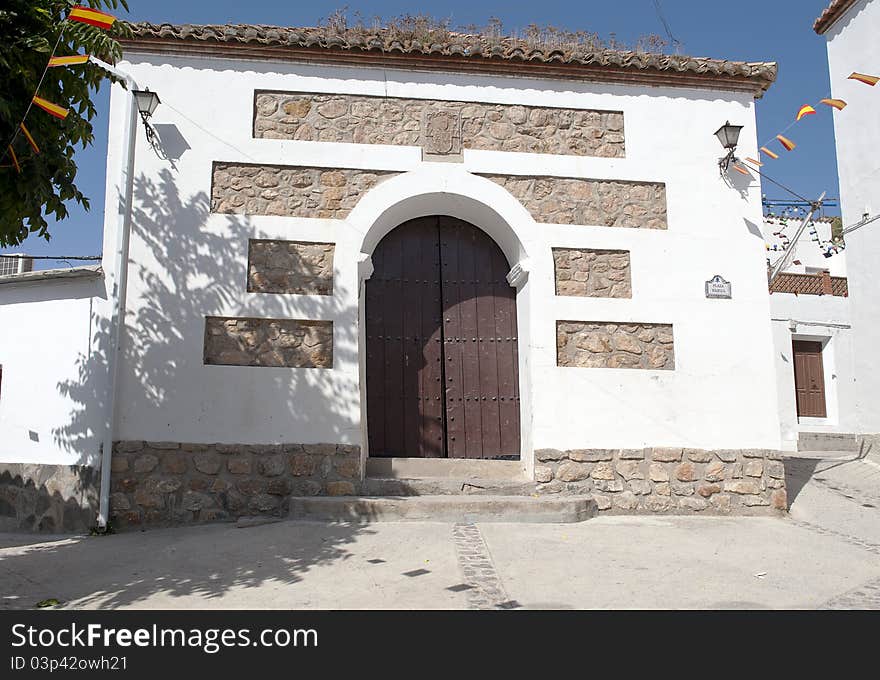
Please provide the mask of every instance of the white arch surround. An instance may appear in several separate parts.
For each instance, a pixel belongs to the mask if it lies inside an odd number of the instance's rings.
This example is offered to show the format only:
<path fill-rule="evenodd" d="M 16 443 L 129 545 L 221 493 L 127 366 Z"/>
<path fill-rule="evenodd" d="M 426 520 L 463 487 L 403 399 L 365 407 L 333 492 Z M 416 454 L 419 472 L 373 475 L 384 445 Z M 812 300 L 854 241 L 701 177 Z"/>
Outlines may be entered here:
<path fill-rule="evenodd" d="M 531 258 L 537 251 L 535 222 L 526 209 L 505 189 L 488 179 L 467 172 L 461 165 L 446 163 L 425 163 L 416 170 L 385 180 L 364 195 L 346 219 L 347 226 L 356 232 L 354 240 L 360 243 L 358 270 L 358 322 L 361 446 L 363 462 L 369 454 L 367 430 L 365 310 L 364 283 L 373 273 L 371 257 L 376 246 L 392 229 L 409 220 L 427 215 L 448 215 L 465 221 L 483 230 L 498 244 L 511 266 L 508 282 L 517 289 L 518 366 L 520 401 L 520 458 L 525 474 L 532 478 L 534 467 L 532 432 L 532 384 L 530 371 L 533 330 L 530 316 L 532 292 L 536 286 L 528 284 Z"/>

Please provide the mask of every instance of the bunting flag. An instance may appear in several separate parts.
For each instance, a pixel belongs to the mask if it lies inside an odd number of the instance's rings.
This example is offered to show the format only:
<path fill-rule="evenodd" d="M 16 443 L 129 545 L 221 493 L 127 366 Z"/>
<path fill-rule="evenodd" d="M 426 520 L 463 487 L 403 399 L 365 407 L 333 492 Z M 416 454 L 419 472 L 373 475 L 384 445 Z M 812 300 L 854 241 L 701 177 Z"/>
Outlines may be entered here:
<path fill-rule="evenodd" d="M 870 86 L 874 86 L 880 81 L 880 77 L 853 72 L 848 78 L 861 82 Z"/>
<path fill-rule="evenodd" d="M 796 148 L 796 144 L 794 142 L 780 134 L 775 137 L 782 145 L 786 150 L 791 151 Z"/>
<path fill-rule="evenodd" d="M 763 163 L 756 159 L 754 159 L 750 157 L 745 157 L 745 161 L 749 162 L 759 167 L 763 166 Z"/>
<path fill-rule="evenodd" d="M 32 102 L 37 106 L 53 116 L 62 120 L 66 118 L 69 112 L 68 110 L 38 96 L 34 96 Z"/>
<path fill-rule="evenodd" d="M 74 55 L 72 56 L 54 56 L 50 58 L 47 67 L 54 67 L 78 65 L 86 63 L 89 59 L 89 55 Z"/>
<path fill-rule="evenodd" d="M 72 9 L 68 17 L 69 20 L 88 24 L 103 29 L 109 29 L 117 19 L 111 15 L 101 11 L 80 5 L 76 5 Z"/>
<path fill-rule="evenodd" d="M 751 175 L 747 169 L 739 165 L 735 164 L 734 163 L 733 168 L 733 169 L 742 174 L 747 176 L 751 176 Z"/>
<path fill-rule="evenodd" d="M 10 154 L 12 162 L 17 172 L 20 174 L 21 170 L 20 165 L 17 158 L 13 148 L 9 144 L 8 149 Z"/>
<path fill-rule="evenodd" d="M 797 114 L 796 121 L 800 121 L 804 116 L 811 115 L 816 115 L 816 110 L 812 106 L 808 105 L 803 105 L 799 110 Z"/>
<path fill-rule="evenodd" d="M 820 103 L 825 104 L 834 108 L 838 110 L 842 110 L 847 106 L 847 102 L 841 99 L 826 98 L 821 100 L 820 99 Z"/>
<path fill-rule="evenodd" d="M 760 147 L 760 151 L 762 152 L 772 159 L 777 159 L 779 158 L 778 154 L 777 154 L 769 149 L 765 146 L 761 146 L 763 147 Z"/>
<path fill-rule="evenodd" d="M 29 145 L 35 154 L 39 154 L 40 150 L 38 146 L 29 131 L 26 127 L 23 122 L 20 124 L 20 128 L 26 139 Z"/>

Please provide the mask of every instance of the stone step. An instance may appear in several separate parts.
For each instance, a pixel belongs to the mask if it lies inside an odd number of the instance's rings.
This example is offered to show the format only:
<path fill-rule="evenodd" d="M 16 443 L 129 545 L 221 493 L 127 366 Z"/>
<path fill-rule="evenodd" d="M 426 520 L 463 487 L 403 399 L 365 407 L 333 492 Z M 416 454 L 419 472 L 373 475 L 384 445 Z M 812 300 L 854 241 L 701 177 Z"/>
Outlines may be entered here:
<path fill-rule="evenodd" d="M 419 496 L 442 495 L 483 495 L 528 496 L 536 493 L 536 483 L 522 476 L 512 479 L 487 479 L 475 477 L 462 478 L 431 477 L 410 479 L 367 477 L 361 485 L 362 495 L 369 496 Z"/>
<path fill-rule="evenodd" d="M 523 478 L 523 467 L 521 461 L 440 458 L 368 458 L 366 462 L 366 477 L 388 479 L 449 478 L 457 479 L 474 478 L 502 480 L 506 479 L 513 480 Z"/>
<path fill-rule="evenodd" d="M 390 497 L 341 496 L 291 497 L 288 518 L 298 520 L 339 521 L 364 523 L 386 521 L 425 521 L 451 523 L 463 522 L 468 523 L 506 522 L 515 523 L 570 523 L 584 521 L 596 515 L 598 506 L 591 496 L 539 497 L 521 496 L 438 495 L 434 496 Z"/>
<path fill-rule="evenodd" d="M 800 432 L 798 438 L 798 451 L 849 451 L 856 452 L 860 450 L 859 440 L 855 434 L 839 433 Z"/>

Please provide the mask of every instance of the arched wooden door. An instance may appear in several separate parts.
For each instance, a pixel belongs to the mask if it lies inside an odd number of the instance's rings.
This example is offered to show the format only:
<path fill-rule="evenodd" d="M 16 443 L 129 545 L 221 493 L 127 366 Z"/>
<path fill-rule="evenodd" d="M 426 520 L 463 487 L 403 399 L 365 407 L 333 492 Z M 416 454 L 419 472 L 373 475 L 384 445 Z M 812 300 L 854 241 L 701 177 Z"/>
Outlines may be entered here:
<path fill-rule="evenodd" d="M 505 280 L 510 266 L 500 249 L 483 231 L 466 222 L 443 215 L 414 219 L 395 228 L 378 244 L 373 255 L 374 273 L 365 285 L 367 421 L 370 457 L 519 458 L 520 446 L 517 334 L 515 290 Z"/>

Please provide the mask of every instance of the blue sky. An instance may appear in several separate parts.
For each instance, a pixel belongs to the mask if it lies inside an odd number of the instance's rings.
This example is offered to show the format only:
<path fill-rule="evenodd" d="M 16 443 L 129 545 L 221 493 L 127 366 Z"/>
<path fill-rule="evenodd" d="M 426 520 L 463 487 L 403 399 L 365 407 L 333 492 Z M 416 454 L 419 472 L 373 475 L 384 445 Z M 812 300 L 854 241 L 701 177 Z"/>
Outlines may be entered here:
<path fill-rule="evenodd" d="M 800 106 L 830 96 L 825 40 L 812 31 L 812 22 L 828 4 L 828 0 L 740 0 L 734 3 L 697 2 L 693 0 L 661 0 L 661 7 L 673 35 L 683 44 L 681 51 L 689 55 L 752 61 L 778 61 L 779 78 L 757 105 L 759 140 L 766 141 L 788 125 Z M 515 30 L 533 23 L 594 32 L 605 38 L 612 33 L 625 43 L 633 43 L 641 34 L 666 34 L 652 0 L 635 0 L 562 2 L 557 0 L 537 2 L 465 2 L 450 0 L 444 3 L 413 2 L 336 2 L 280 3 L 275 0 L 128 0 L 132 11 L 116 15 L 130 20 L 181 23 L 257 23 L 283 25 L 312 25 L 344 4 L 365 17 L 425 13 L 451 18 L 452 25 L 485 24 L 489 17 L 501 18 L 507 30 Z M 107 145 L 107 87 L 98 94 L 99 118 L 95 120 L 96 145 L 76 156 L 80 167 L 76 183 L 93 202 L 89 213 L 71 205 L 71 217 L 51 227 L 52 242 L 30 237 L 19 250 L 36 255 L 88 255 L 100 253 L 103 218 L 104 159 Z M 825 190 L 830 198 L 838 195 L 837 174 L 831 109 L 822 106 L 818 114 L 802 121 L 791 133 L 799 148 L 772 163 L 771 176 L 810 198 Z M 769 198 L 788 198 L 784 191 L 765 181 L 762 188 Z M 38 264 L 39 269 L 66 265 L 48 261 Z M 867 66 L 854 64 L 852 70 L 863 70 Z"/>

